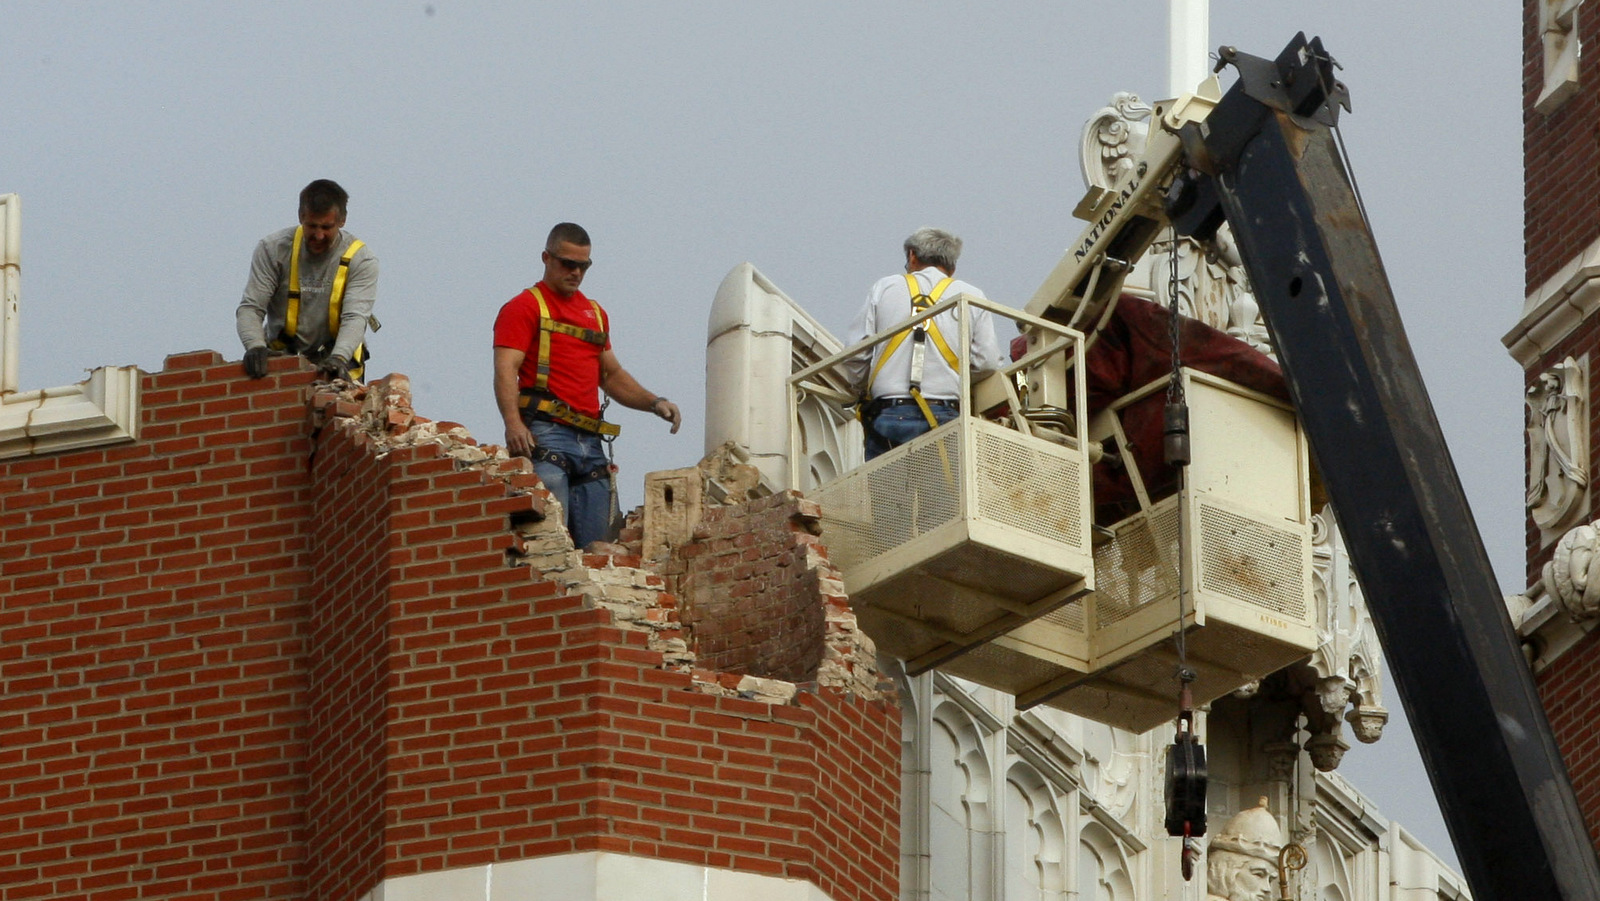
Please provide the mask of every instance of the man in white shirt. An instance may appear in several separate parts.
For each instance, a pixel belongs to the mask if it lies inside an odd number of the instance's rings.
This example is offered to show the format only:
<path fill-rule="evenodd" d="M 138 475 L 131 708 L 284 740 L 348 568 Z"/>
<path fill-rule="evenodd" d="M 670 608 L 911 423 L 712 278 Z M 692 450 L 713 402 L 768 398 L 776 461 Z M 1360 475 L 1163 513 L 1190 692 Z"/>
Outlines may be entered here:
<path fill-rule="evenodd" d="M 845 363 L 843 369 L 860 395 L 869 399 L 863 415 L 866 456 L 869 460 L 958 416 L 960 400 L 959 352 L 949 341 L 959 340 L 960 324 L 955 307 L 925 321 L 922 327 L 907 329 Z M 851 326 L 846 341 L 851 345 L 907 319 L 943 299 L 963 294 L 980 298 L 985 297 L 977 287 L 953 277 L 963 242 L 947 230 L 919 228 L 904 242 L 905 274 L 886 277 L 874 285 L 865 304 Z M 1004 362 L 989 311 L 970 308 L 970 366 L 975 377 L 998 369 Z"/>

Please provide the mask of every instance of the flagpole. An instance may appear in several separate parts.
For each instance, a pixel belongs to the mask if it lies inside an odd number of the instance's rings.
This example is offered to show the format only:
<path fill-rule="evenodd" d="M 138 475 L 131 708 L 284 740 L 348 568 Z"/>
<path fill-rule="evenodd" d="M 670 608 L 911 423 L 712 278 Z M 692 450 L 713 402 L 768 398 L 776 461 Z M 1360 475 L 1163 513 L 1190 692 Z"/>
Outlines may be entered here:
<path fill-rule="evenodd" d="M 1168 97 L 1176 97 L 1193 92 L 1209 73 L 1209 0 L 1169 0 L 1169 70 Z"/>

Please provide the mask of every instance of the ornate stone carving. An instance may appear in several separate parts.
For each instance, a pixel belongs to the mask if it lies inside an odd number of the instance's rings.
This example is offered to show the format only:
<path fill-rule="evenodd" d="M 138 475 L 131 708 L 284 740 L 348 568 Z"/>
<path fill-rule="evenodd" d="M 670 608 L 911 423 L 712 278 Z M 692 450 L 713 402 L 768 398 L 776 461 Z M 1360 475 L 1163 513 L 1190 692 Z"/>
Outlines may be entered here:
<path fill-rule="evenodd" d="M 1201 243 L 1184 237 L 1177 240 L 1180 311 L 1271 354 L 1270 340 L 1258 306 L 1254 300 L 1231 230 L 1225 223 L 1213 239 Z M 1086 184 L 1107 189 L 1130 170 L 1146 144 L 1152 110 L 1134 94 L 1123 92 L 1114 94 L 1109 105 L 1098 111 L 1086 124 L 1082 135 L 1080 162 Z M 1170 258 L 1174 245 L 1170 235 L 1154 243 L 1124 282 L 1127 287 L 1149 295 L 1165 306 L 1171 297 Z"/>
<path fill-rule="evenodd" d="M 1585 366 L 1569 356 L 1541 374 L 1526 394 L 1528 453 L 1528 473 L 1526 507 L 1534 523 L 1542 530 L 1552 531 L 1570 523 L 1581 511 L 1587 493 L 1589 460 L 1587 434 L 1589 425 Z"/>
<path fill-rule="evenodd" d="M 1082 728 L 1085 784 L 1091 791 L 1095 800 L 1117 819 L 1129 818 L 1138 795 L 1141 757 L 1136 749 L 1137 741 L 1134 736 L 1091 721 L 1083 721 Z"/>
<path fill-rule="evenodd" d="M 1141 101 L 1136 93 L 1120 92 L 1113 95 L 1109 105 L 1096 112 L 1084 126 L 1080 147 L 1080 163 L 1086 185 L 1108 189 L 1131 170 L 1137 156 L 1143 152 L 1147 138 L 1152 108 Z"/>
<path fill-rule="evenodd" d="M 1319 615 L 1319 647 L 1308 663 L 1314 674 L 1309 689 L 1315 693 L 1314 705 L 1309 697 L 1304 704 L 1312 733 L 1338 738 L 1340 721 L 1351 723 L 1357 739 L 1367 744 L 1377 741 L 1389 716 L 1381 702 L 1381 650 L 1376 633 L 1331 508 L 1325 508 L 1312 518 L 1314 589 Z M 1319 769 L 1331 769 L 1342 756 L 1344 749 L 1334 742 L 1324 741 L 1312 756 Z"/>
<path fill-rule="evenodd" d="M 1546 590 L 1558 600 L 1574 620 L 1588 620 L 1600 614 L 1600 522 L 1578 526 L 1565 533 L 1558 541 L 1551 560 L 1543 567 L 1542 580 Z"/>
<path fill-rule="evenodd" d="M 1208 901 L 1259 901 L 1278 897 L 1278 861 L 1284 844 L 1282 832 L 1276 819 L 1267 809 L 1267 798 L 1261 798 L 1258 806 L 1241 812 L 1231 818 L 1211 841 L 1207 853 L 1207 872 L 1206 885 Z"/>
<path fill-rule="evenodd" d="M 1300 745 L 1292 740 L 1281 742 L 1268 742 L 1261 748 L 1268 761 L 1268 777 L 1273 781 L 1287 783 L 1293 779 L 1295 765 L 1299 758 Z"/>
<path fill-rule="evenodd" d="M 1306 750 L 1315 768 L 1322 772 L 1330 772 L 1336 769 L 1341 762 L 1344 754 L 1350 746 L 1337 732 L 1314 734 L 1306 743 Z"/>

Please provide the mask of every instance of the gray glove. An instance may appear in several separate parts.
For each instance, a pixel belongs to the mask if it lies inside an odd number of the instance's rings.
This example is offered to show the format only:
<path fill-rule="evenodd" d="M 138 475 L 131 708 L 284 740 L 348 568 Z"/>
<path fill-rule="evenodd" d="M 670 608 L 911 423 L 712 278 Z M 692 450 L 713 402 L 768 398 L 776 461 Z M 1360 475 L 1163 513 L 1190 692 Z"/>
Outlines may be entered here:
<path fill-rule="evenodd" d="M 265 377 L 268 372 L 268 361 L 270 352 L 268 348 L 263 346 L 248 349 L 245 354 L 243 362 L 243 370 L 251 379 L 259 379 Z"/>
<path fill-rule="evenodd" d="M 318 367 L 319 375 L 328 381 L 339 380 L 349 381 L 350 377 L 349 372 L 350 362 L 341 356 L 332 356 L 323 361 Z"/>

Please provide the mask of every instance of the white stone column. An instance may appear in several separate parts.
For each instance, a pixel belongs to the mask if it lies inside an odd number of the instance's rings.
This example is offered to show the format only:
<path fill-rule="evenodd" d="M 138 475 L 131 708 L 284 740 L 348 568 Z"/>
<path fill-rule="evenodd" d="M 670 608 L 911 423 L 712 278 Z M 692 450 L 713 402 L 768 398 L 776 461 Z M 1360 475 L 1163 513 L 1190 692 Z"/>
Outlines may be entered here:
<path fill-rule="evenodd" d="M 15 194 L 0 195 L 0 253 L 0 395 L 17 391 L 19 387 L 19 352 L 20 340 L 19 317 L 20 279 L 20 197 Z"/>
<path fill-rule="evenodd" d="M 1194 92 L 1196 88 L 1209 74 L 1209 0 L 1169 0 L 1169 70 L 1168 97 L 1176 97 Z"/>

